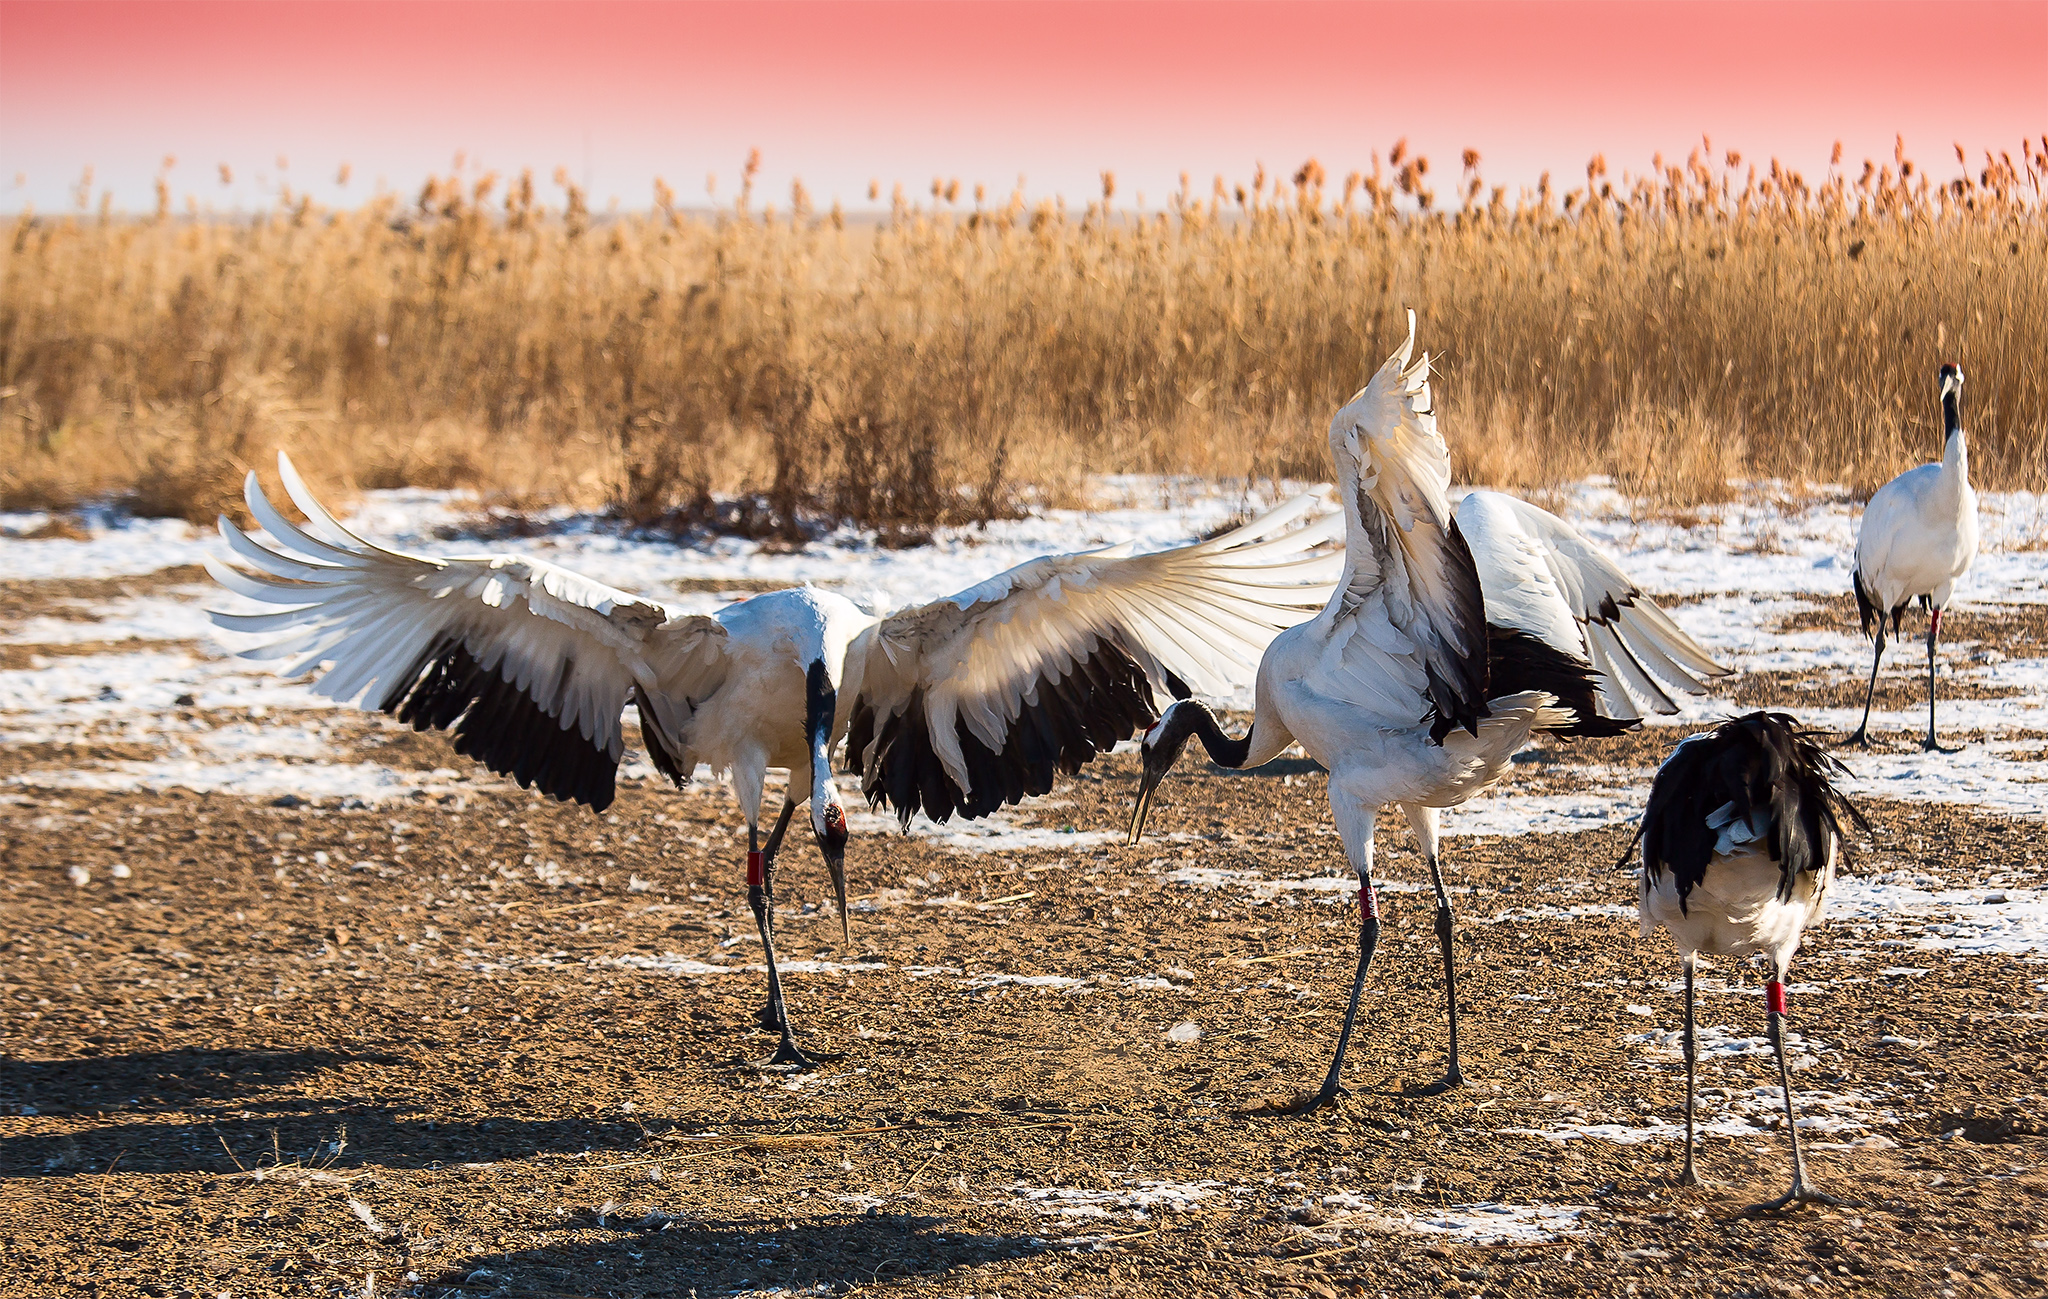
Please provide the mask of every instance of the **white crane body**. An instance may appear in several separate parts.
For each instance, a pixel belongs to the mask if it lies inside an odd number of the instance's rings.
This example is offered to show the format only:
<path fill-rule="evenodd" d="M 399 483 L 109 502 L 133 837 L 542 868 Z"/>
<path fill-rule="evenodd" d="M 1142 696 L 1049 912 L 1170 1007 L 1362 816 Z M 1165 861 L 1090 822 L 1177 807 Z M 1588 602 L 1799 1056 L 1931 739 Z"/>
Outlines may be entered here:
<path fill-rule="evenodd" d="M 1877 609 L 1896 614 L 1922 595 L 1936 608 L 1949 605 L 1956 583 L 1969 571 L 1977 552 L 1979 527 L 1976 493 L 1968 480 L 1968 458 L 1961 430 L 1947 439 L 1943 460 L 1906 471 L 1882 486 L 1867 504 L 1858 534 L 1855 571 L 1862 575 L 1867 594 Z"/>
<path fill-rule="evenodd" d="M 1330 423 L 1330 442 L 1346 523 L 1345 574 L 1319 615 L 1274 637 L 1258 665 L 1253 727 L 1236 741 L 1224 736 L 1213 714 L 1192 699 L 1174 704 L 1144 738 L 1145 773 L 1129 831 L 1136 842 L 1158 784 L 1190 739 L 1198 736 L 1214 761 L 1228 767 L 1257 766 L 1296 741 L 1328 770 L 1331 813 L 1360 886 L 1359 960 L 1347 1012 L 1328 1075 L 1309 1107 L 1333 1103 L 1380 926 L 1373 880 L 1373 834 L 1381 807 L 1399 806 L 1419 838 L 1435 889 L 1449 1019 L 1449 1065 L 1439 1088 L 1461 1084 L 1451 911 L 1438 850 L 1438 810 L 1462 803 L 1505 776 L 1513 753 L 1538 730 L 1614 733 L 1623 726 L 1598 715 L 1594 671 L 1579 651 L 1582 637 L 1553 581 L 1549 602 L 1516 609 L 1524 626 L 1490 624 L 1475 560 L 1448 501 L 1449 455 L 1432 411 L 1427 354 L 1413 364 L 1414 313 L 1405 343 Z M 1564 647 L 1546 641 L 1545 631 L 1567 641 Z"/>
<path fill-rule="evenodd" d="M 1655 881 L 1642 877 L 1639 904 L 1642 936 L 1648 938 L 1660 928 L 1669 932 L 1681 955 L 1700 952 L 1744 958 L 1760 955 L 1768 957 L 1782 980 L 1806 928 L 1821 918 L 1827 892 L 1833 881 L 1840 846 L 1831 839 L 1819 869 L 1797 874 L 1786 893 L 1781 864 L 1756 842 L 1768 834 L 1768 826 L 1747 825 L 1765 814 L 1735 819 L 1735 838 L 1724 828 L 1706 874 L 1681 901 L 1676 873 L 1665 871 Z"/>
<path fill-rule="evenodd" d="M 1972 565 L 1979 541 L 1977 497 L 1969 482 L 1967 440 L 1960 418 L 1960 396 L 1965 376 L 1956 364 L 1941 366 L 1938 378 L 1944 425 L 1943 460 L 1906 471 L 1880 488 L 1867 505 L 1858 530 L 1852 585 L 1862 630 L 1873 642 L 1873 660 L 1862 721 L 1849 742 L 1866 745 L 1876 681 L 1889 633 L 1897 633 L 1905 609 L 1917 598 L 1930 611 L 1927 636 L 1928 730 L 1922 748 L 1946 752 L 1938 742 L 1935 719 L 1935 666 L 1941 621 L 1958 581 Z"/>

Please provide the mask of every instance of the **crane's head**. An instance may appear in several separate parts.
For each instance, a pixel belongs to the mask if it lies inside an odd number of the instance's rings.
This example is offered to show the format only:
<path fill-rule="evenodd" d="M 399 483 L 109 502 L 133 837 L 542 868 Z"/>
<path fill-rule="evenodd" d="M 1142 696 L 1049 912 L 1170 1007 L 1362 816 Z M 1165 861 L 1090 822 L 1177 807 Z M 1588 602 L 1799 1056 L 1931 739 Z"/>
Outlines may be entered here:
<path fill-rule="evenodd" d="M 813 797 L 811 805 L 811 818 L 814 835 L 829 872 L 842 925 L 842 940 L 851 940 L 848 923 L 845 854 L 848 837 L 847 821 L 844 809 L 837 796 L 828 786 L 828 797 L 822 800 Z"/>
<path fill-rule="evenodd" d="M 1140 742 L 1143 768 L 1140 788 L 1133 810 L 1127 841 L 1132 846 L 1141 841 L 1143 829 L 1156 789 L 1173 767 L 1193 734 L 1200 705 L 1190 700 L 1180 700 L 1169 706 L 1154 725 L 1146 731 Z"/>
<path fill-rule="evenodd" d="M 1941 365 L 1938 374 L 1944 417 L 1944 439 L 1955 434 L 1961 429 L 1959 405 L 1964 376 L 1960 366 L 1952 362 Z"/>

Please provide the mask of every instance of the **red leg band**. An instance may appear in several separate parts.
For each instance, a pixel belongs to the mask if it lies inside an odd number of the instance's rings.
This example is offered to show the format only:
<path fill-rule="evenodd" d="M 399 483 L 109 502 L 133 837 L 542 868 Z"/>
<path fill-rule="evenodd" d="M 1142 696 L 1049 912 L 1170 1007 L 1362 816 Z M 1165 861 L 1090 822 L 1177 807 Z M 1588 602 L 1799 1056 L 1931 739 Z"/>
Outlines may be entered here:
<path fill-rule="evenodd" d="M 1363 884 L 1360 889 L 1359 896 L 1359 907 L 1361 921 L 1378 919 L 1379 915 L 1377 907 L 1376 893 L 1370 884 Z"/>
<path fill-rule="evenodd" d="M 763 854 L 758 851 L 750 851 L 747 855 L 747 882 L 750 887 L 761 887 L 764 881 Z"/>
<path fill-rule="evenodd" d="M 1787 1007 L 1785 987 L 1781 982 L 1772 981 L 1766 983 L 1766 994 L 1767 1012 L 1783 1016 L 1787 1014 Z"/>

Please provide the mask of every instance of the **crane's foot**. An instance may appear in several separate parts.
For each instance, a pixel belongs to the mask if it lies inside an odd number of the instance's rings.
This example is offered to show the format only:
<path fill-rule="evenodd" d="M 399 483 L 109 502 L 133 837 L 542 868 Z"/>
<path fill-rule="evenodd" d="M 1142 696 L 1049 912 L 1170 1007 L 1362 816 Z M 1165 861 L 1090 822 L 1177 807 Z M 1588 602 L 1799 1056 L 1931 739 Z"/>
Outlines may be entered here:
<path fill-rule="evenodd" d="M 1831 1207 L 1855 1207 L 1857 1202 L 1837 1198 L 1809 1187 L 1802 1181 L 1796 1181 L 1786 1194 L 1771 1201 L 1750 1205 L 1744 1213 L 1762 1213 L 1779 1212 L 1795 1204 L 1816 1204 Z"/>
<path fill-rule="evenodd" d="M 1698 1187 L 1704 1184 L 1698 1175 L 1688 1151 L 1688 1156 L 1680 1173 L 1675 1180 L 1678 1185 L 1686 1187 Z"/>
<path fill-rule="evenodd" d="M 774 1053 L 766 1059 L 756 1062 L 755 1067 L 765 1070 L 779 1070 L 791 1072 L 807 1072 L 818 1068 L 824 1056 L 816 1057 L 807 1054 L 798 1047 L 792 1035 L 785 1031 Z"/>
<path fill-rule="evenodd" d="M 1851 745 L 1863 748 L 1870 748 L 1870 740 L 1867 734 L 1867 727 L 1863 727 L 1843 742 L 1845 747 Z"/>
<path fill-rule="evenodd" d="M 1467 1081 L 1459 1068 L 1454 1064 L 1444 1076 L 1431 1083 L 1405 1088 L 1402 1093 L 1407 1096 L 1424 1097 L 1440 1095 L 1465 1085 Z"/>
<path fill-rule="evenodd" d="M 1323 1109 L 1336 1107 L 1342 1099 L 1350 1097 L 1351 1093 L 1349 1089 L 1340 1085 L 1327 1083 L 1318 1093 L 1300 1098 L 1280 1112 L 1298 1116 L 1311 1114 Z"/>
<path fill-rule="evenodd" d="M 1960 745 L 1952 747 L 1943 746 L 1931 735 L 1923 740 L 1921 746 L 1924 752 L 1935 752 L 1952 755 L 1962 752 L 1967 746 Z"/>

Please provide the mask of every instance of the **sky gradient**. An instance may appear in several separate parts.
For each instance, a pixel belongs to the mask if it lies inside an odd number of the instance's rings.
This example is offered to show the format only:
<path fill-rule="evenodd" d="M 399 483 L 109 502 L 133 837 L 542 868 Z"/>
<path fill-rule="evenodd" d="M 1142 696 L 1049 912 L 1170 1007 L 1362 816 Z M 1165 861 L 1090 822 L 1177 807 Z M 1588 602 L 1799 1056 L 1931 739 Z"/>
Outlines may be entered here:
<path fill-rule="evenodd" d="M 791 177 L 802 176 L 819 203 L 864 207 L 871 178 L 927 201 L 934 176 L 1006 194 L 1022 175 L 1030 196 L 1095 197 L 1104 169 L 1117 173 L 1119 201 L 1159 205 L 1187 170 L 1202 193 L 1215 173 L 1246 181 L 1257 164 L 1288 173 L 1312 155 L 1338 178 L 1403 137 L 1431 158 L 1447 192 L 1462 148 L 1478 148 L 1490 182 L 1527 185 L 1544 169 L 1579 177 L 1590 154 L 1639 172 L 1657 150 L 1681 158 L 1703 135 L 1758 160 L 1775 155 L 1817 177 L 1838 138 L 1850 161 L 1891 158 L 1895 134 L 1939 178 L 1957 170 L 1951 143 L 2005 150 L 2048 129 L 2048 0 L 1971 3 L 1389 3 L 690 3 L 77 3 L 0 2 L 0 208 L 69 209 L 83 167 L 122 209 L 147 211 L 166 154 L 173 191 L 216 208 L 265 206 L 283 182 L 326 203 L 361 202 L 381 184 L 409 194 L 462 153 L 469 168 L 588 178 L 594 207 L 648 205 L 656 175 L 701 205 L 709 172 L 728 203 L 749 148 L 763 152 L 760 198 L 786 204 Z"/>

